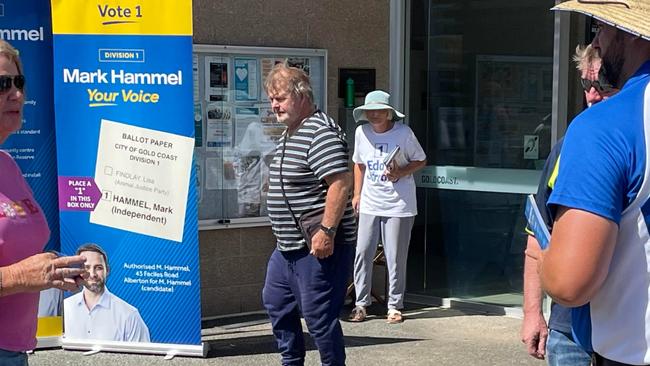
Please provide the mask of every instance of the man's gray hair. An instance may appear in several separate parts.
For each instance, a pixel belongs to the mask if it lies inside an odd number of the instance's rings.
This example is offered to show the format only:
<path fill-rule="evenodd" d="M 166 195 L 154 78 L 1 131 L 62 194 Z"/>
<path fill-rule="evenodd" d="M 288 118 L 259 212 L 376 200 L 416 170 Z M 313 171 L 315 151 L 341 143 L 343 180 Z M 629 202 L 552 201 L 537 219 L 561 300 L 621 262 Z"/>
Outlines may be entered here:
<path fill-rule="evenodd" d="M 309 77 L 303 70 L 298 68 L 289 66 L 287 60 L 286 62 L 275 64 L 265 79 L 264 83 L 264 87 L 268 94 L 280 92 L 288 92 L 296 96 L 306 96 L 312 105 L 314 101 L 313 92 Z"/>

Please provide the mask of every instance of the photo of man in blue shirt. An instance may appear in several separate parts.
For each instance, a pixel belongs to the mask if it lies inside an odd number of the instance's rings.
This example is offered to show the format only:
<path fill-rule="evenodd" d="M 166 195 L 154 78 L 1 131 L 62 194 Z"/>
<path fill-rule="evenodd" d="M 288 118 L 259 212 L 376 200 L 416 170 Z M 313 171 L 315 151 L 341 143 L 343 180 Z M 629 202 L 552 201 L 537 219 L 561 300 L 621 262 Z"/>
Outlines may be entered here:
<path fill-rule="evenodd" d="M 76 294 L 67 298 L 64 303 L 64 338 L 69 339 L 87 339 L 132 342 L 150 342 L 150 336 L 148 328 L 136 308 L 113 294 L 106 287 L 106 282 L 110 269 L 105 251 L 96 244 L 89 243 L 79 247 L 76 253 L 86 258 L 85 266 L 90 274 L 89 278 L 85 281 L 83 290 Z"/>

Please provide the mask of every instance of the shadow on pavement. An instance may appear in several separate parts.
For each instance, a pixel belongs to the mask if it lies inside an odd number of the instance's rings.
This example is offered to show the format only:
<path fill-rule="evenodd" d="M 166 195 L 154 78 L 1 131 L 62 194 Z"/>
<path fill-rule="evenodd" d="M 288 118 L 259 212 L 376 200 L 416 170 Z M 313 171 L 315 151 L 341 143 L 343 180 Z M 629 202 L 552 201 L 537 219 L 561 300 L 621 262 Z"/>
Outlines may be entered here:
<path fill-rule="evenodd" d="M 503 315 L 498 312 L 490 311 L 478 311 L 471 308 L 464 308 L 462 303 L 455 304 L 454 308 L 448 308 L 436 307 L 407 303 L 402 311 L 405 315 L 405 318 L 420 319 L 478 315 L 489 316 L 498 316 Z M 259 313 L 208 320 L 202 322 L 203 336 L 210 335 L 210 329 L 217 327 L 223 330 L 231 330 L 270 323 L 268 317 L 263 313 Z M 385 318 L 387 310 L 383 305 L 374 302 L 367 310 L 369 320 Z M 353 305 L 345 305 L 342 310 L 340 316 L 340 321 L 347 321 Z M 234 331 L 231 333 L 237 333 L 241 331 Z"/>
<path fill-rule="evenodd" d="M 209 320 L 202 322 L 202 337 L 210 346 L 208 358 L 268 354 L 277 354 L 278 352 L 275 339 L 268 328 L 264 331 L 258 326 L 270 324 L 266 314 L 259 313 Z M 473 309 L 436 307 L 414 304 L 406 304 L 406 308 L 402 310 L 406 322 L 422 319 L 448 318 L 455 317 L 495 315 Z M 421 341 L 423 339 L 413 338 L 380 337 L 361 335 L 345 336 L 346 348 Z M 360 333 L 376 332 L 377 321 L 383 322 L 386 317 L 386 307 L 381 304 L 375 303 L 367 309 L 368 315 L 367 322 L 358 323 Z M 303 332 L 307 351 L 317 350 L 313 341 L 308 333 Z M 340 315 L 341 321 L 346 322 L 353 306 L 349 305 L 344 307 Z M 218 336 L 218 339 L 204 339 L 211 336 Z M 259 332 L 270 332 L 264 335 Z"/>
<path fill-rule="evenodd" d="M 221 357 L 279 353 L 278 352 L 275 339 L 272 335 L 261 335 L 263 336 L 242 337 L 214 340 L 208 341 L 210 348 L 207 358 Z M 410 342 L 420 341 L 422 339 L 358 336 L 345 336 L 345 342 L 346 348 Z M 304 335 L 306 351 L 316 350 L 317 349 L 309 334 L 305 332 Z"/>
<path fill-rule="evenodd" d="M 464 316 L 473 316 L 477 315 L 484 316 L 500 316 L 500 314 L 496 314 L 484 311 L 477 311 L 476 309 L 459 307 L 457 308 L 445 308 L 414 304 L 406 304 L 402 311 L 405 321 L 409 319 L 425 319 L 444 318 Z M 386 319 L 387 310 L 382 304 L 374 303 L 366 309 L 367 313 L 367 320 L 382 319 Z M 349 322 L 349 315 L 354 306 L 346 305 L 341 312 L 340 317 L 341 321 Z"/>
<path fill-rule="evenodd" d="M 256 314 L 238 315 L 221 318 L 210 320 L 202 321 L 202 329 L 206 329 L 210 328 L 219 327 L 223 329 L 231 329 L 244 327 L 264 324 L 269 322 L 267 315 L 262 313 Z"/>

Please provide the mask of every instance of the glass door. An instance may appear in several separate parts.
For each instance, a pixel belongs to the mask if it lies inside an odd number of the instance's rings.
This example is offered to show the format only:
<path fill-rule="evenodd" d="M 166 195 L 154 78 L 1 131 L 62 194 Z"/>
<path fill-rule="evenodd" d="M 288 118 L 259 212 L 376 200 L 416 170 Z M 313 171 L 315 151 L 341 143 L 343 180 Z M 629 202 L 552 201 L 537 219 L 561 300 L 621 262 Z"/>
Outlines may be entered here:
<path fill-rule="evenodd" d="M 523 206 L 525 194 L 535 192 L 541 169 L 551 147 L 551 129 L 554 17 L 550 9 L 555 3 L 551 0 L 510 1 L 494 0 L 469 1 L 445 0 L 420 1 L 410 1 L 410 39 L 408 47 L 408 85 L 407 89 L 409 122 L 427 152 L 428 166 L 417 176 L 419 213 L 413 233 L 409 258 L 408 292 L 430 296 L 459 298 L 508 306 L 521 306 L 523 259 L 526 240 Z"/>

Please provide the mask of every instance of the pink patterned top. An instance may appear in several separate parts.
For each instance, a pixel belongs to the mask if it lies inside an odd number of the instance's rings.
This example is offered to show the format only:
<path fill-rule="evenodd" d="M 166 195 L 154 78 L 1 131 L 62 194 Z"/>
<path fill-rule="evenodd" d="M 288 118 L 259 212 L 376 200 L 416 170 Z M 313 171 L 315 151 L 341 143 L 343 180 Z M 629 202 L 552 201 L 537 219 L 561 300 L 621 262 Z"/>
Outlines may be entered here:
<path fill-rule="evenodd" d="M 41 208 L 34 199 L 32 192 L 22 175 L 21 171 L 11 156 L 4 151 L 0 150 L 0 267 L 8 266 L 19 261 L 42 251 L 50 236 L 49 228 Z M 0 349 L 11 351 L 26 351 L 34 348 L 36 344 L 37 315 L 39 298 L 39 292 L 29 292 L 0 297 Z"/>

